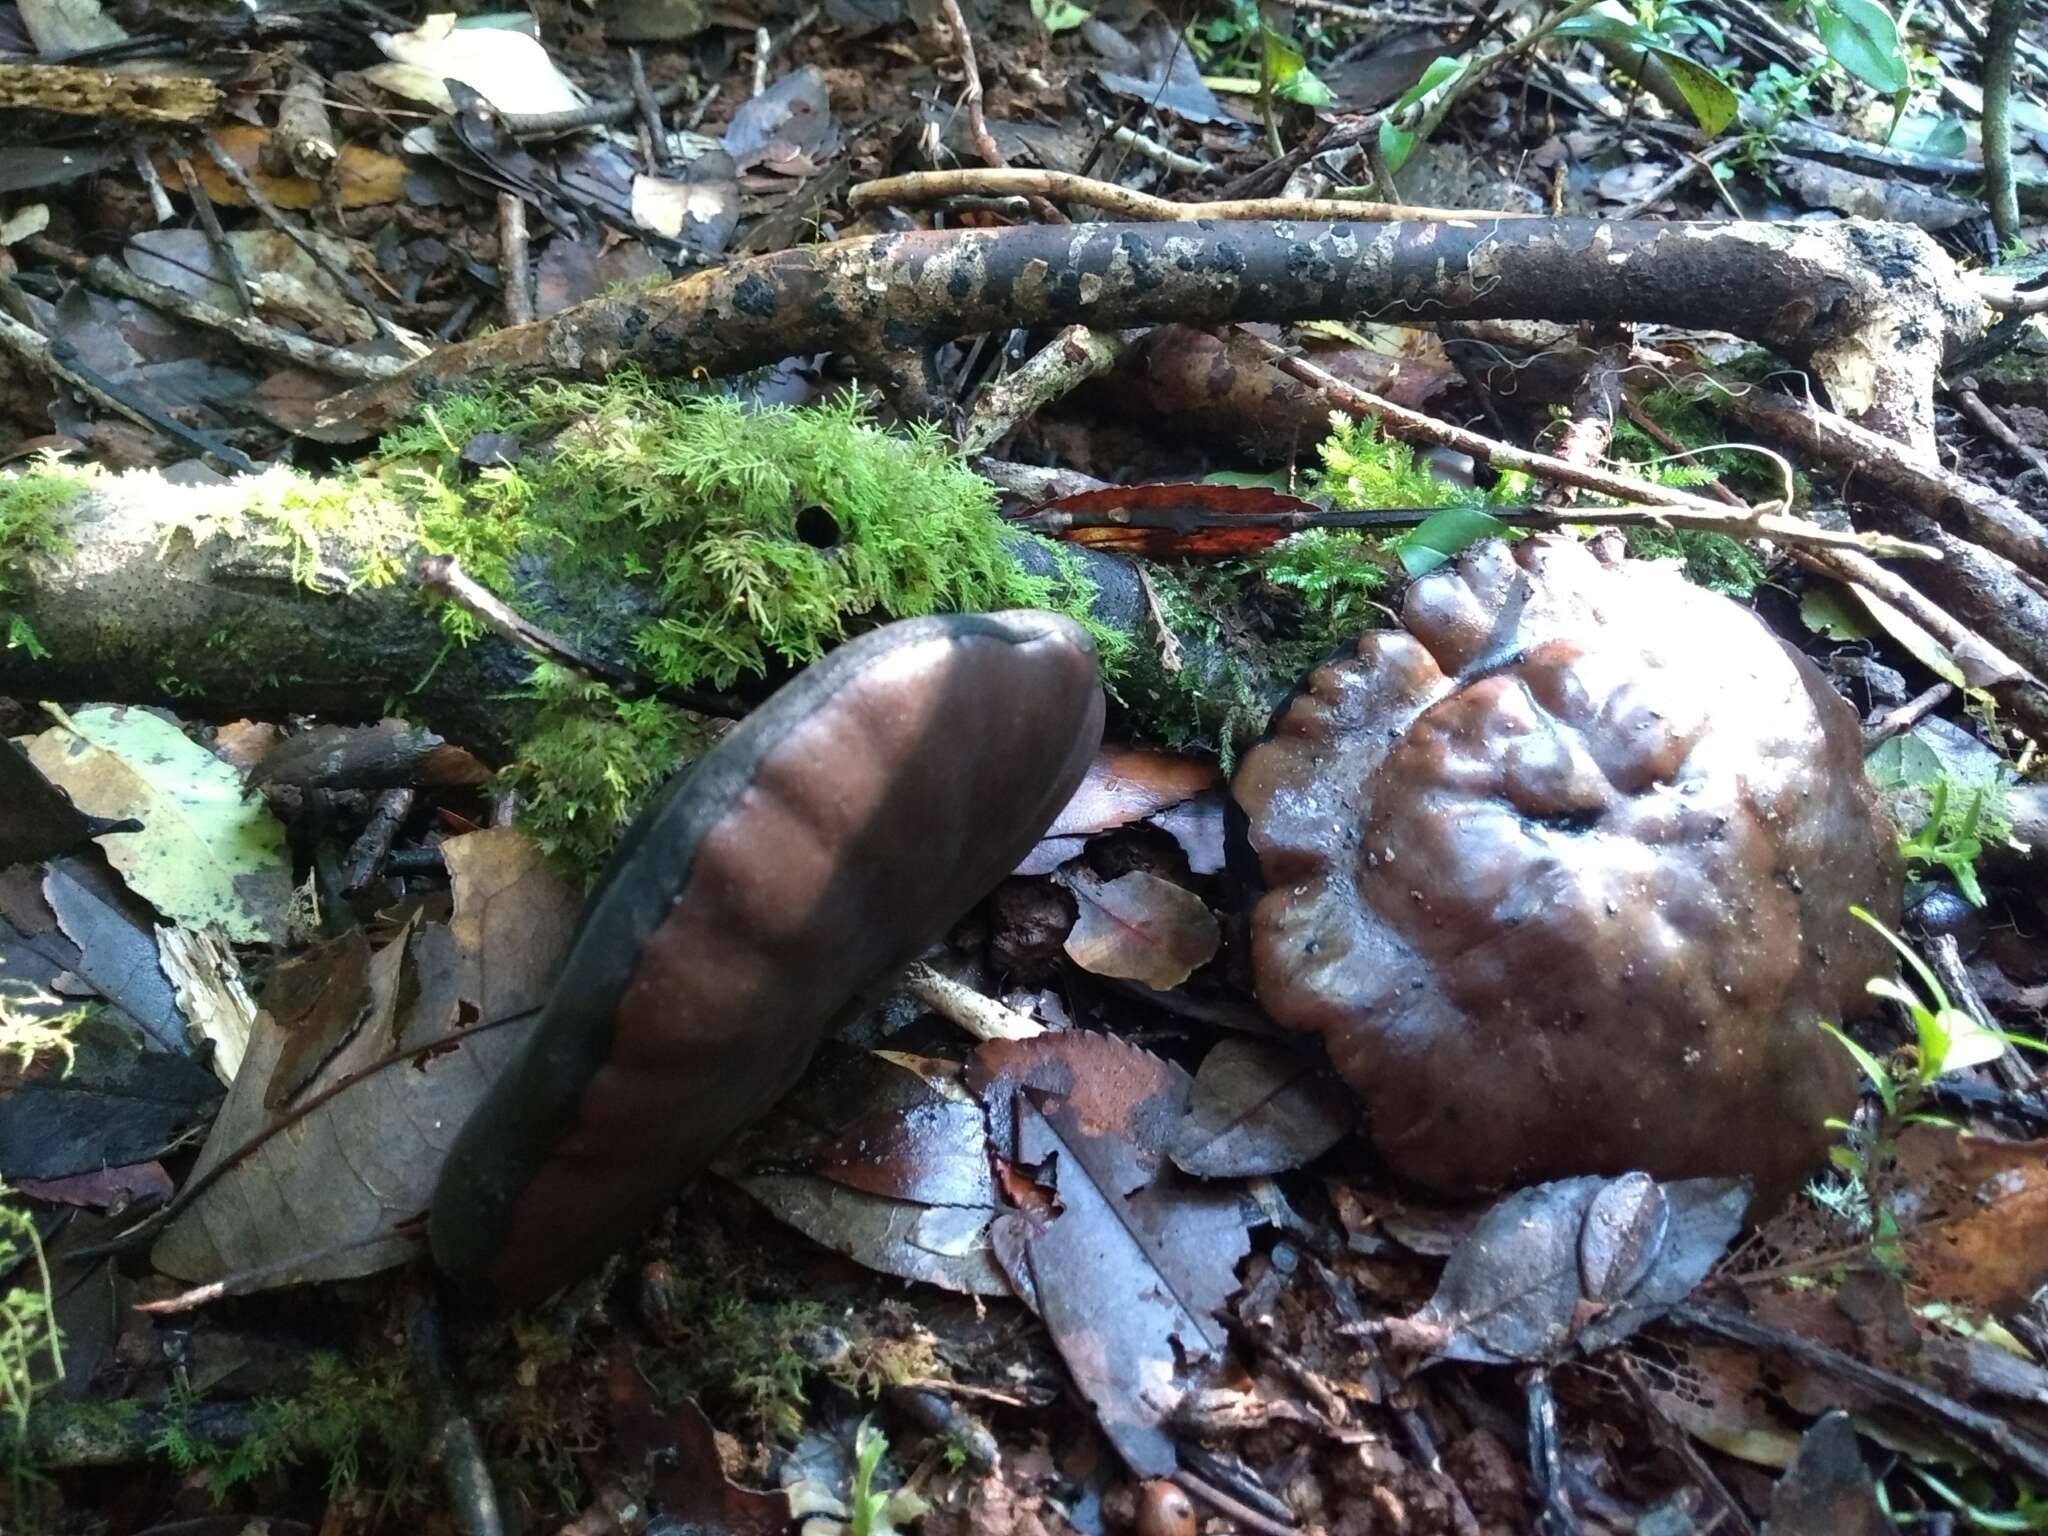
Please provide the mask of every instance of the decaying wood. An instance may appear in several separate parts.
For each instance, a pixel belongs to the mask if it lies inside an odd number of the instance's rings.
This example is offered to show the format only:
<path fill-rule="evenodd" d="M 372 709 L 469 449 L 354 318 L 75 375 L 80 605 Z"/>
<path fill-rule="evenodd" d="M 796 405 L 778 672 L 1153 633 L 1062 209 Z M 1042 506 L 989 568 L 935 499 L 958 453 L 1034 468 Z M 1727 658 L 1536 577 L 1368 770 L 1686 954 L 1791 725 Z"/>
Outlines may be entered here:
<path fill-rule="evenodd" d="M 134 75 L 87 67 L 46 64 L 0 63 L 0 109 L 26 109 L 93 118 L 108 117 L 136 123 L 187 124 L 209 120 L 220 106 L 220 88 L 209 78 L 185 75 Z"/>
<path fill-rule="evenodd" d="M 269 538 L 253 509 L 296 482 L 274 471 L 215 485 L 179 485 L 147 472 L 101 477 L 66 512 L 70 549 L 30 560 L 6 603 L 49 653 L 40 660 L 24 647 L 0 648 L 0 695 L 28 699 L 83 699 L 173 705 L 186 717 L 311 714 L 337 721 L 369 720 L 397 711 L 493 759 L 531 730 L 537 703 L 524 689 L 534 661 L 527 647 L 495 633 L 467 646 L 449 646 L 433 598 L 411 583 L 363 586 L 354 577 L 365 552 L 337 538 L 324 541 L 314 557 Z M 642 612 L 645 598 L 623 586 L 607 590 L 583 579 L 556 589 L 541 570 L 519 590 L 524 622 L 589 637 L 585 650 L 612 647 L 598 659 L 613 669 L 629 668 L 632 625 L 620 616 Z M 1095 617 L 1151 645 L 1140 592 L 1128 561 L 1077 549 L 1098 588 Z M 732 714 L 748 701 L 706 697 L 676 699 Z M 1058 574 L 1028 546 L 1026 561 L 1048 576 Z M 408 568 L 429 552 L 414 550 Z"/>
<path fill-rule="evenodd" d="M 867 376 L 904 399 L 925 399 L 931 383 L 917 349 L 925 342 L 983 330 L 1078 324 L 1104 330 L 1174 319 L 1196 324 L 1362 317 L 1407 323 L 1467 317 L 1650 322 L 1731 331 L 1813 369 L 1851 416 L 1933 458 L 1932 384 L 1944 357 L 1982 331 L 1983 306 L 1938 247 L 1918 230 L 1849 220 L 1825 225 L 1612 223 L 1593 220 L 1483 220 L 1431 223 L 1103 224 L 881 235 L 787 250 L 694 275 L 650 292 L 597 299 L 540 321 L 439 350 L 396 379 L 352 390 L 326 403 L 313 424 L 329 434 L 360 435 L 390 426 L 437 393 L 491 375 L 514 383 L 543 376 L 599 377 L 629 365 L 662 375 L 726 374 L 792 354 L 840 349 L 866 360 Z"/>

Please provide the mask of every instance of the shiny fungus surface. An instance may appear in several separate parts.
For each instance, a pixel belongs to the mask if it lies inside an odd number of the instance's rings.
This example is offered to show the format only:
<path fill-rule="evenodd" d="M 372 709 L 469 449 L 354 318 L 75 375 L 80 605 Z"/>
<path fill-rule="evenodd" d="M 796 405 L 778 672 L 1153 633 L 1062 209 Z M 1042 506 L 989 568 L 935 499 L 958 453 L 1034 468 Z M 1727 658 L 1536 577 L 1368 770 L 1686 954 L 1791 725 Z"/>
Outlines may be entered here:
<path fill-rule="evenodd" d="M 1815 668 L 1743 607 L 1650 563 L 1605 564 L 1572 539 L 1485 543 L 1409 587 L 1399 628 L 1372 633 L 1310 675 L 1233 782 L 1265 883 L 1252 923 L 1259 1001 L 1278 1022 L 1317 1035 L 1370 1112 L 1373 1137 L 1394 1172 L 1443 1191 L 1476 1192 L 1578 1174 L 1747 1175 L 1775 1201 L 1824 1158 L 1828 1118 L 1853 1109 L 1856 1077 L 1848 1055 L 1816 1025 L 1863 1015 L 1867 979 L 1891 971 L 1884 942 L 1850 908 L 1898 921 L 1902 875 L 1893 832 L 1863 776 L 1857 719 Z"/>
<path fill-rule="evenodd" d="M 670 784 L 627 832 L 588 903 L 557 982 L 530 1036 L 458 1134 L 433 1194 L 429 1231 L 435 1262 L 458 1283 L 514 1304 L 538 1300 L 630 1241 L 737 1130 L 767 1109 L 796 1081 L 839 1010 L 938 939 L 1015 866 L 1070 798 L 1099 746 L 1104 709 L 1095 649 L 1085 630 L 1057 614 L 1020 611 L 901 620 L 856 638 L 798 675 Z"/>

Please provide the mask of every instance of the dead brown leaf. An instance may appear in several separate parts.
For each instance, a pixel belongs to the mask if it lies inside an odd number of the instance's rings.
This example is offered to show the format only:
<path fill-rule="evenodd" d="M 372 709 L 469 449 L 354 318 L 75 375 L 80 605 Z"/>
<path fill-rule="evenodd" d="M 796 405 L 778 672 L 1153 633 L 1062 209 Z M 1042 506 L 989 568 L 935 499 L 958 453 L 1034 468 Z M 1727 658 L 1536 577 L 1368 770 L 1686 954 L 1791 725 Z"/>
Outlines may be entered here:
<path fill-rule="evenodd" d="M 1077 897 L 1078 917 L 1065 942 L 1065 951 L 1074 962 L 1094 974 L 1129 979 L 1163 992 L 1179 985 L 1214 956 L 1220 944 L 1220 929 L 1205 904 L 1190 891 L 1145 871 L 1131 871 L 1105 883 L 1077 870 L 1061 880 Z"/>

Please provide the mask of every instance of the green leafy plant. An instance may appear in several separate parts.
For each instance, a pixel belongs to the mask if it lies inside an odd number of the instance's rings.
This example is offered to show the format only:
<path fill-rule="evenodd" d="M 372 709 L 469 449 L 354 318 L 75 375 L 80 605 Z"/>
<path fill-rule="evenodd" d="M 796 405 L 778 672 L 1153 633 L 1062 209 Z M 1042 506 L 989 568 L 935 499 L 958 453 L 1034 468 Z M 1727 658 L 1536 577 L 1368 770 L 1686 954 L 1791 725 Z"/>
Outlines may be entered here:
<path fill-rule="evenodd" d="M 1899 849 L 1914 874 L 1937 868 L 1946 871 L 1967 900 L 1980 907 L 1986 900 L 1976 866 L 1987 846 L 2011 842 L 2011 830 L 2002 766 L 1990 759 L 1979 769 L 1949 763 L 1917 735 L 1907 734 L 1882 743 L 1866 757 L 1865 770 L 1899 827 Z"/>
<path fill-rule="evenodd" d="M 1426 67 L 1421 77 L 1386 110 L 1378 129 L 1378 148 L 1389 171 L 1398 171 L 1412 154 L 1418 141 L 1415 126 L 1433 103 L 1459 79 L 1465 68 L 1464 60 L 1451 56 L 1438 56 Z"/>
<path fill-rule="evenodd" d="M 0 1276 L 10 1276 L 0 1294 L 0 1416 L 4 1416 L 8 1441 L 19 1457 L 23 1452 L 30 1415 L 37 1397 L 61 1381 L 65 1375 L 59 1330 L 54 1320 L 54 1298 L 49 1267 L 35 1223 L 27 1210 L 11 1201 L 13 1192 L 0 1183 Z"/>
<path fill-rule="evenodd" d="M 876 1474 L 888 1449 L 887 1437 L 869 1421 L 863 1420 L 856 1431 L 855 1458 L 849 1526 L 850 1536 L 897 1536 L 903 1525 L 919 1520 L 929 1507 L 924 1499 L 908 1489 L 880 1490 L 876 1485 Z"/>
<path fill-rule="evenodd" d="M 1280 100 L 1316 108 L 1332 106 L 1335 96 L 1309 66 L 1307 49 L 1291 35 L 1268 22 L 1258 0 L 1229 0 L 1222 13 L 1190 27 L 1185 35 L 1198 56 L 1205 61 L 1204 81 L 1211 89 L 1256 95 L 1267 133 L 1276 154 L 1281 151 L 1281 134 L 1273 103 Z M 1308 37 L 1320 39 L 1320 31 L 1312 23 L 1303 30 Z"/>
<path fill-rule="evenodd" d="M 1708 137 L 1718 137 L 1736 119 L 1740 100 L 1734 88 L 1713 70 L 1695 60 L 1683 47 L 1683 39 L 1697 33 L 1711 36 L 1712 23 L 1688 15 L 1674 4 L 1643 6 L 1632 17 L 1617 4 L 1605 4 L 1568 19 L 1555 29 L 1558 36 L 1581 38 L 1596 43 L 1610 59 L 1654 60 L 1671 80 L 1688 111 Z"/>
<path fill-rule="evenodd" d="M 218 1504 L 238 1487 L 307 1462 L 320 1468 L 329 1498 L 346 1493 L 365 1483 L 365 1451 L 373 1451 L 388 1494 L 410 1488 L 426 1447 L 424 1420 L 404 1362 L 395 1356 L 365 1366 L 325 1352 L 309 1356 L 307 1384 L 296 1394 L 259 1399 L 252 1407 L 249 1433 L 228 1444 L 192 1433 L 187 1425 L 198 1401 L 190 1394 L 175 1390 L 152 1449 L 181 1470 L 204 1470 L 210 1495 Z"/>
<path fill-rule="evenodd" d="M 1837 66 L 1880 93 L 1892 97 L 1909 89 L 1910 72 L 1897 21 L 1879 0 L 1818 0 L 1810 6 L 1811 19 L 1831 59 Z"/>
<path fill-rule="evenodd" d="M 1067 0 L 1029 0 L 1032 16 L 1050 33 L 1057 33 L 1077 28 L 1089 19 L 1091 11 Z"/>
<path fill-rule="evenodd" d="M 1844 1135 L 1844 1143 L 1831 1151 L 1831 1161 L 1850 1181 L 1845 1200 L 1842 1192 L 1814 1191 L 1826 1205 L 1868 1227 L 1874 1257 L 1891 1268 L 1902 1264 L 1899 1230 L 1887 1196 L 1886 1184 L 1902 1130 L 1913 1124 L 1947 1125 L 1953 1123 L 1921 1108 L 1933 1084 L 1944 1075 L 1983 1065 L 2002 1055 L 2009 1045 L 2048 1052 L 2048 1045 L 2029 1037 L 1986 1027 L 1951 1002 L 1936 976 L 1905 941 L 1865 910 L 1855 906 L 1851 914 L 1877 931 L 1898 953 L 1925 995 L 1888 977 L 1874 977 L 1866 984 L 1869 994 L 1898 1004 L 1913 1028 L 1913 1040 L 1881 1059 L 1837 1026 L 1824 1021 L 1819 1025 L 1851 1055 L 1877 1094 L 1880 1113 L 1868 1124 L 1831 1119 L 1826 1124 Z"/>

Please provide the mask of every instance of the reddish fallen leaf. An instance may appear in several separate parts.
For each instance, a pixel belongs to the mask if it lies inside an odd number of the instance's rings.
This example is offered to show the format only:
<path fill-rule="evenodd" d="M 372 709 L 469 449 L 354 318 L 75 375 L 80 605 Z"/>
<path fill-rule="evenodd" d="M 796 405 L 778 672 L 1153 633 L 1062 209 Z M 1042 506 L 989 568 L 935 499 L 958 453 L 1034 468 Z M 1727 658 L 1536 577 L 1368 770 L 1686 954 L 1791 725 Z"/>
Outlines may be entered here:
<path fill-rule="evenodd" d="M 2013 1142 L 1965 1134 L 1948 1127 L 1915 1125 L 1899 1138 L 1899 1169 L 1902 1185 L 1917 1198 L 1917 1209 L 1900 1211 L 1909 1266 L 1930 1297 L 1992 1313 L 2021 1307 L 2048 1278 L 2048 1140 Z"/>
<path fill-rule="evenodd" d="M 1047 837 L 1093 835 L 1138 821 L 1216 786 L 1221 778 L 1212 760 L 1167 752 L 1106 746 L 1090 764 L 1079 788 L 1048 829 Z"/>
<path fill-rule="evenodd" d="M 746 1488 L 727 1478 L 713 1427 L 696 1403 L 686 1398 L 666 1413 L 655 1407 L 644 1376 L 627 1347 L 615 1347 L 607 1373 L 606 1392 L 616 1463 L 629 1488 L 649 1501 L 647 1529 L 687 1530 L 705 1536 L 784 1536 L 792 1522 L 789 1501 L 782 1493 Z"/>
<path fill-rule="evenodd" d="M 990 1144 L 1000 1157 L 1014 1162 L 1019 1158 L 1012 1105 L 1019 1091 L 1033 1089 L 1059 1096 L 1091 1127 L 1116 1130 L 1161 1160 L 1189 1104 L 1193 1079 L 1177 1065 L 1114 1036 L 1082 1031 L 1049 1034 L 1022 1040 L 994 1040 L 979 1046 L 965 1065 L 963 1080 L 981 1102 L 988 1119 Z"/>
<path fill-rule="evenodd" d="M 930 1063 L 899 1055 L 858 1051 L 828 1043 L 777 1109 L 740 1136 L 714 1166 L 788 1226 L 871 1270 L 971 1294 L 1004 1295 L 1010 1291 L 990 1247 L 989 1224 L 1000 1212 L 989 1164 L 987 1134 L 979 1109 L 950 1096 L 959 1089 L 932 1082 Z"/>
<path fill-rule="evenodd" d="M 1077 871 L 1062 880 L 1077 898 L 1078 914 L 1064 945 L 1068 957 L 1090 973 L 1133 980 L 1160 991 L 1171 990 L 1215 956 L 1221 935 L 1214 917 L 1199 897 L 1174 883 L 1142 871 L 1132 871 L 1104 883 Z"/>
<path fill-rule="evenodd" d="M 1262 487 L 1215 485 L 1196 482 L 1156 482 L 1085 491 L 1041 502 L 1017 515 L 1020 528 L 1096 548 L 1154 558 L 1215 558 L 1252 554 L 1314 524 L 1321 511 L 1313 502 Z"/>
<path fill-rule="evenodd" d="M 1277 1042 L 1233 1036 L 1216 1045 L 1197 1071 L 1189 1112 L 1177 1129 L 1171 1148 L 1172 1161 L 1185 1172 L 1207 1178 L 1245 1177 L 1277 1173 L 1301 1167 L 1334 1146 L 1348 1132 L 1358 1113 L 1356 1096 L 1323 1065 Z"/>
<path fill-rule="evenodd" d="M 940 1099 L 860 1118 L 845 1130 L 813 1163 L 814 1171 L 835 1182 L 876 1195 L 923 1204 L 992 1208 L 996 1202 L 987 1149 L 987 1126 L 979 1108 L 971 1103 Z"/>

